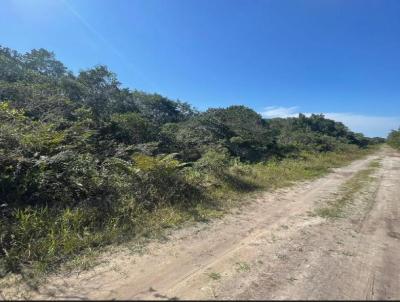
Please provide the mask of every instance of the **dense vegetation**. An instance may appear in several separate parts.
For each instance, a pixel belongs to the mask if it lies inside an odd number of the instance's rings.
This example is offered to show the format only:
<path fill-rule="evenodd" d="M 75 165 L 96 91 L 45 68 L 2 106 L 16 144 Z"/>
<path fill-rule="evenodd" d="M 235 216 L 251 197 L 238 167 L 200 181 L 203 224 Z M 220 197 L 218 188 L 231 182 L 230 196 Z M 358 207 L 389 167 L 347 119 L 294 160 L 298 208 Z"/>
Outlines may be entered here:
<path fill-rule="evenodd" d="M 392 130 L 388 136 L 387 139 L 387 143 L 391 146 L 395 148 L 400 149 L 400 129 L 398 130 Z"/>
<path fill-rule="evenodd" d="M 19 271 L 25 266 L 44 269 L 84 249 L 139 236 L 144 236 L 158 228 L 175 225 L 190 218 L 203 219 L 217 213 L 222 201 L 227 203 L 231 192 L 246 192 L 259 188 L 269 187 L 306 177 L 312 177 L 345 160 L 354 158 L 368 145 L 379 142 L 350 131 L 342 124 L 317 115 L 294 118 L 265 120 L 256 112 L 243 106 L 210 109 L 201 113 L 185 102 L 171 100 L 160 95 L 122 88 L 115 75 L 104 66 L 99 66 L 73 74 L 48 51 L 41 49 L 22 54 L 7 48 L 0 48 L 0 262 L 2 272 Z"/>

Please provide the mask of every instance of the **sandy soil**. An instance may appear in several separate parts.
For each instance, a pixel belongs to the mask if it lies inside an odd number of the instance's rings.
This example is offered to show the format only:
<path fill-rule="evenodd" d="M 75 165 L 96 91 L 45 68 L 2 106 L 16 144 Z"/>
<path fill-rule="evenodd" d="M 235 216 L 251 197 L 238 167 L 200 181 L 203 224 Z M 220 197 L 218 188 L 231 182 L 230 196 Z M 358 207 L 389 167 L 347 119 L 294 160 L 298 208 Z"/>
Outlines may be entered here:
<path fill-rule="evenodd" d="M 388 148 L 384 148 L 375 154 L 339 169 L 318 180 L 300 183 L 292 187 L 262 194 L 253 202 L 221 219 L 174 231 L 166 242 L 151 242 L 143 254 L 133 253 L 127 249 L 103 255 L 102 263 L 90 270 L 67 275 L 63 274 L 54 275 L 35 292 L 26 297 L 37 299 L 400 299 L 400 154 Z M 359 171 L 367 168 L 370 162 L 378 159 L 382 166 L 375 171 L 373 180 L 360 191 L 346 208 L 344 218 L 326 219 L 312 214 L 316 208 L 339 196 L 341 186 Z"/>

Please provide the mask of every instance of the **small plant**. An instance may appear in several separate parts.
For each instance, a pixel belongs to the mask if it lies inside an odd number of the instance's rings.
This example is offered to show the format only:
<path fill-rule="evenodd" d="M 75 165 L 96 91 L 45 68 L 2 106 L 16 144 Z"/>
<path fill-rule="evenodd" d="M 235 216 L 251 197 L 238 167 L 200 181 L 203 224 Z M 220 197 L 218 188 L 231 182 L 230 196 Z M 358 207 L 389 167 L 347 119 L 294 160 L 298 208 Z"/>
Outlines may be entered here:
<path fill-rule="evenodd" d="M 216 272 L 212 272 L 208 274 L 208 277 L 214 280 L 217 280 L 221 279 L 221 274 Z"/>
<path fill-rule="evenodd" d="M 287 254 L 281 253 L 279 253 L 276 255 L 278 259 L 283 260 L 287 260 L 288 258 Z"/>
<path fill-rule="evenodd" d="M 237 272 L 247 272 L 251 270 L 249 269 L 251 269 L 249 264 L 245 262 L 236 262 L 235 264 L 235 268 Z"/>

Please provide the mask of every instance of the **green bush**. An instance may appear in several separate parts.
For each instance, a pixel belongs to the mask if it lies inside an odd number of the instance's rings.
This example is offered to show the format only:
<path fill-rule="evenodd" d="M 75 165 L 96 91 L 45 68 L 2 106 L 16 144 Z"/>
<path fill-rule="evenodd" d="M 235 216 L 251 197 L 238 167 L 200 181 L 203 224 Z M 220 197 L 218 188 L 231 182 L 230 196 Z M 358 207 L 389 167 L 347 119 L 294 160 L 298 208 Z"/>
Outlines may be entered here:
<path fill-rule="evenodd" d="M 230 160 L 229 151 L 225 148 L 221 148 L 217 149 L 213 149 L 206 151 L 200 159 L 195 162 L 194 166 L 197 170 L 202 171 L 206 173 L 213 173 L 218 175 L 224 171 L 228 167 Z"/>
<path fill-rule="evenodd" d="M 400 130 L 392 130 L 388 136 L 387 141 L 387 143 L 391 146 L 395 148 L 400 149 Z"/>
<path fill-rule="evenodd" d="M 110 131 L 115 138 L 125 143 L 130 144 L 136 144 L 150 141 L 154 135 L 154 130 L 149 122 L 138 113 L 134 112 L 127 113 L 119 114 L 116 113 L 111 116 L 111 127 Z"/>
<path fill-rule="evenodd" d="M 134 167 L 137 168 L 137 184 L 133 193 L 136 199 L 148 207 L 153 208 L 158 206 L 192 203 L 198 201 L 202 194 L 201 193 L 198 188 L 187 182 L 184 175 L 184 171 L 181 171 L 180 165 L 178 161 L 170 157 L 152 157 L 141 154 L 138 154 L 133 158 L 134 162 Z"/>

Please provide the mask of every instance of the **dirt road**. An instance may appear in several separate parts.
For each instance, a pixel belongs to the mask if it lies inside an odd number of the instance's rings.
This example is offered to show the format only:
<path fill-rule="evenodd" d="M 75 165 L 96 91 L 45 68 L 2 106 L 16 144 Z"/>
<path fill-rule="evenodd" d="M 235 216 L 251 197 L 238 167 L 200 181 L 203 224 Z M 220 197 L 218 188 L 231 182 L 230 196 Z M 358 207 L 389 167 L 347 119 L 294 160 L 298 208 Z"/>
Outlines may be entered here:
<path fill-rule="evenodd" d="M 323 178 L 261 195 L 255 201 L 220 220 L 175 231 L 166 242 L 152 242 L 142 255 L 125 250 L 103 255 L 103 263 L 90 270 L 77 274 L 53 276 L 29 298 L 68 299 L 277 299 L 400 299 L 400 155 L 387 147 L 378 152 L 343 168 L 336 169 Z M 341 197 L 349 181 L 378 161 L 380 165 L 375 168 L 366 179 L 360 178 L 362 186 L 348 198 L 339 218 L 327 218 L 316 215 L 316 209 L 328 206 Z"/>

